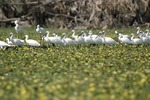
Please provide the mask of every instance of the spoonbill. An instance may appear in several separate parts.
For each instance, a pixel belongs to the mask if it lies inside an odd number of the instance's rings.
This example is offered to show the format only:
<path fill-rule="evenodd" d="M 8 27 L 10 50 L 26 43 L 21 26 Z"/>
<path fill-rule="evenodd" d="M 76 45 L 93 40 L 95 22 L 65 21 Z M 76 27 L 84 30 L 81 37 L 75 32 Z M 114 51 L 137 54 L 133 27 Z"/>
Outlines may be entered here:
<path fill-rule="evenodd" d="M 46 30 L 45 32 L 44 28 L 40 27 L 40 25 L 37 25 L 37 27 L 36 31 L 39 35 L 40 36 L 40 40 L 42 40 L 42 36 L 46 36 Z M 41 41 L 40 42 L 41 44 Z M 43 42 L 44 44 L 44 41 Z"/>
<path fill-rule="evenodd" d="M 129 38 L 127 39 L 131 40 L 131 37 L 128 35 L 124 35 L 116 31 L 115 32 L 118 36 L 121 35 L 123 39 L 124 38 Z"/>
<path fill-rule="evenodd" d="M 7 41 L 8 44 L 14 44 L 8 39 L 10 38 L 6 38 L 5 41 Z"/>
<path fill-rule="evenodd" d="M 124 43 L 125 45 L 128 44 L 133 44 L 133 42 L 127 37 L 123 37 L 123 35 L 121 34 L 119 34 L 119 38 L 118 38 L 120 42 Z"/>
<path fill-rule="evenodd" d="M 62 39 L 67 45 L 71 46 L 78 45 L 78 43 L 77 43 L 73 40 L 69 38 L 64 38 L 66 37 L 66 33 L 63 33 Z"/>
<path fill-rule="evenodd" d="M 132 32 L 131 37 L 131 41 L 132 41 L 134 45 L 142 45 L 143 44 L 141 40 L 142 39 L 136 38 L 134 38 L 134 34 Z"/>
<path fill-rule="evenodd" d="M 0 46 L 2 50 L 3 48 L 4 47 L 9 47 L 10 45 L 3 41 L 0 41 Z"/>
<path fill-rule="evenodd" d="M 21 41 L 20 39 L 13 39 L 13 33 L 9 33 L 11 34 L 8 36 L 10 36 L 10 40 L 13 44 L 13 45 L 17 46 L 15 48 L 17 47 L 18 49 L 18 46 L 24 46 L 24 45 Z"/>
<path fill-rule="evenodd" d="M 78 36 L 75 36 L 75 30 L 72 30 L 70 34 L 69 33 L 68 38 L 72 33 L 72 37 L 75 39 L 73 40 L 76 40 Z"/>
<path fill-rule="evenodd" d="M 29 45 L 34 46 L 40 46 L 40 45 L 37 41 L 32 39 L 28 39 L 28 35 L 25 35 L 25 40 Z"/>
<path fill-rule="evenodd" d="M 118 45 L 118 43 L 113 39 L 109 37 L 105 37 L 106 32 L 104 31 L 103 30 L 103 35 L 104 43 L 105 45 L 109 44 L 107 45 Z"/>
<path fill-rule="evenodd" d="M 15 22 L 16 27 L 15 25 L 15 29 L 18 35 L 18 39 L 19 38 L 19 34 L 21 34 L 21 39 L 22 37 L 22 33 L 24 36 L 24 31 L 21 25 L 19 25 L 17 19 Z"/>
<path fill-rule="evenodd" d="M 93 40 L 97 43 L 95 44 L 103 44 L 103 38 L 101 38 L 102 32 L 100 31 L 96 38 Z"/>
<path fill-rule="evenodd" d="M 60 46 L 65 47 L 66 43 L 61 39 L 64 37 L 59 38 L 61 37 L 48 37 L 48 39 L 49 39 L 51 43 L 55 44 L 56 46 Z M 49 35 L 49 31 L 47 31 L 48 36 Z"/>
<path fill-rule="evenodd" d="M 141 33 L 139 33 L 139 38 L 141 39 L 142 43 L 146 45 L 146 44 L 150 44 L 150 40 L 147 36 L 146 38 L 144 34 L 143 36 L 144 32 Z"/>
<path fill-rule="evenodd" d="M 92 37 L 92 33 L 89 33 L 88 36 L 84 37 L 83 38 L 85 42 L 87 45 L 96 44 L 93 40 Z M 85 33 L 84 32 L 84 31 L 82 31 L 79 36 Z"/>

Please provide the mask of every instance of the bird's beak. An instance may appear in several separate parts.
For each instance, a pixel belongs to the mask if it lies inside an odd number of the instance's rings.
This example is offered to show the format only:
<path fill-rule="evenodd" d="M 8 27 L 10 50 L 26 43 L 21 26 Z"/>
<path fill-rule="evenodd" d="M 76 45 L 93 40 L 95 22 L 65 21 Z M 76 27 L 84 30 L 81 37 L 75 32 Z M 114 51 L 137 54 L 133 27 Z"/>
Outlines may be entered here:
<path fill-rule="evenodd" d="M 67 36 L 68 38 L 72 33 L 72 32 Z"/>
<path fill-rule="evenodd" d="M 79 38 L 79 36 L 83 33 L 81 32 L 78 36 L 77 38 Z"/>

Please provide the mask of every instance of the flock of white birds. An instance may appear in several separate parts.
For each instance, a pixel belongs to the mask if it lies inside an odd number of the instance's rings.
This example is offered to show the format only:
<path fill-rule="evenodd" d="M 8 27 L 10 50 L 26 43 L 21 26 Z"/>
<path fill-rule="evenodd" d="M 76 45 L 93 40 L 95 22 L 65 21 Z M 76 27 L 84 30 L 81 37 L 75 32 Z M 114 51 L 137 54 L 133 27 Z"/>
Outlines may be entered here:
<path fill-rule="evenodd" d="M 116 45 L 120 44 L 113 39 L 114 38 L 109 37 L 105 37 L 105 31 L 100 31 L 98 35 L 93 35 L 93 33 L 91 30 L 87 35 L 83 30 L 77 37 L 75 34 L 75 30 L 72 30 L 70 34 L 68 36 L 72 35 L 72 38 L 74 38 L 74 40 L 70 38 L 66 38 L 66 33 L 62 33 L 64 34 L 60 37 L 54 33 L 52 37 L 49 37 L 49 31 L 45 31 L 43 28 L 38 25 L 37 26 L 36 32 L 40 35 L 40 39 L 44 41 L 50 46 L 50 44 L 54 44 L 56 46 L 60 46 L 65 47 L 66 45 L 71 46 L 73 46 L 81 44 L 90 45 L 102 44 L 109 45 Z M 134 34 L 132 32 L 131 36 L 127 35 L 124 35 L 116 31 L 115 32 L 118 36 L 118 40 L 126 45 L 128 44 L 133 45 L 145 45 L 150 44 L 150 34 L 148 29 L 146 29 L 146 32 L 140 31 L 140 27 L 137 27 L 136 36 L 137 34 L 139 38 L 134 38 Z M 6 38 L 7 43 L 3 41 L 0 41 L 0 46 L 2 50 L 4 48 L 2 47 L 7 47 L 14 46 L 15 48 L 19 46 L 24 46 L 24 40 L 19 39 L 15 39 L 13 37 L 13 33 L 10 33 L 10 38 Z M 19 25 L 17 19 L 15 22 L 15 29 L 18 35 L 18 38 L 20 34 L 22 39 L 22 35 L 24 35 L 24 31 L 21 25 Z M 28 39 L 28 35 L 25 35 L 25 42 L 32 46 L 41 46 L 41 44 L 37 42 L 38 41 L 32 39 Z"/>

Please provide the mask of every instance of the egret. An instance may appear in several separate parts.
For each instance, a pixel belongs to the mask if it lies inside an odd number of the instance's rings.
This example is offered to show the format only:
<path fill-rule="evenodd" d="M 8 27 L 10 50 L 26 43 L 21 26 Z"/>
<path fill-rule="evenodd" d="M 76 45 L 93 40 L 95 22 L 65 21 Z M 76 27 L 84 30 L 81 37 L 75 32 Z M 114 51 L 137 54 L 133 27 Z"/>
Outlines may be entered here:
<path fill-rule="evenodd" d="M 28 39 L 28 35 L 25 35 L 25 40 L 29 45 L 34 46 L 40 46 L 40 45 L 37 41 L 32 39 Z"/>
<path fill-rule="evenodd" d="M 136 38 L 134 38 L 134 34 L 132 32 L 131 37 L 131 41 L 132 41 L 134 45 L 142 45 L 143 44 L 141 40 L 142 39 Z"/>
<path fill-rule="evenodd" d="M 127 37 L 123 37 L 123 35 L 121 34 L 119 34 L 119 41 L 125 44 L 125 45 L 128 44 L 133 44 L 133 42 Z"/>
<path fill-rule="evenodd" d="M 63 33 L 62 39 L 67 45 L 71 46 L 78 45 L 78 43 L 77 43 L 73 40 L 69 38 L 64 38 L 66 37 L 66 33 Z"/>
<path fill-rule="evenodd" d="M 105 37 L 106 32 L 104 31 L 103 30 L 103 35 L 104 43 L 105 45 L 109 44 L 107 45 L 118 45 L 118 43 L 113 39 L 109 37 Z"/>
<path fill-rule="evenodd" d="M 21 34 L 21 39 L 22 37 L 22 33 L 24 36 L 24 31 L 21 25 L 19 25 L 17 19 L 15 22 L 16 27 L 15 25 L 15 29 L 18 35 L 18 39 L 19 38 L 19 34 Z"/>
<path fill-rule="evenodd" d="M 9 37 L 10 35 L 10 40 L 13 44 L 14 45 L 18 48 L 18 46 L 24 46 L 24 44 L 19 40 L 21 39 L 13 39 L 13 33 L 10 33 Z"/>

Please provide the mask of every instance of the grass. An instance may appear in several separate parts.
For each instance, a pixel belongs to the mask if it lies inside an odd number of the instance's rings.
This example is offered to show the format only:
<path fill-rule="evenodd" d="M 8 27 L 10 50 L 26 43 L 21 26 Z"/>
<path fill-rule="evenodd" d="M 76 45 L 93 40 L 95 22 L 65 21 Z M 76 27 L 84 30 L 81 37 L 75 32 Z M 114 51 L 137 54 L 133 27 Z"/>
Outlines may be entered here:
<path fill-rule="evenodd" d="M 49 48 L 45 49 L 41 48 L 26 48 L 28 47 L 19 48 L 19 50 L 13 50 L 13 48 L 9 48 L 8 50 L 0 51 L 0 99 L 3 100 L 5 99 L 14 100 L 20 99 L 29 100 L 66 100 L 66 99 L 71 100 L 109 100 L 149 100 L 150 98 L 150 61 L 150 46 L 138 46 L 138 47 L 131 45 L 124 46 L 122 43 L 117 46 L 102 46 L 104 45 L 96 46 L 92 46 L 89 48 L 83 44 L 81 47 Z M 10 32 L 14 32 L 16 38 L 16 36 L 14 28 L 8 28 L 0 29 L 0 40 L 4 40 Z M 29 35 L 29 38 L 38 40 L 38 36 L 35 31 L 36 27 L 29 28 L 25 27 L 25 33 Z M 114 34 L 115 29 L 106 29 L 106 36 L 113 37 L 116 41 L 118 38 L 115 33 Z M 53 30 L 46 28 L 44 28 L 52 33 L 56 33 L 60 36 L 63 32 L 70 33 L 72 30 Z M 116 31 L 126 34 L 130 34 L 135 32 L 135 29 L 119 29 Z M 93 30 L 94 35 L 95 34 L 103 30 Z M 76 34 L 80 34 L 81 30 L 76 30 Z M 83 31 L 87 32 L 90 30 L 85 30 Z M 147 28 L 142 28 L 143 31 Z"/>

